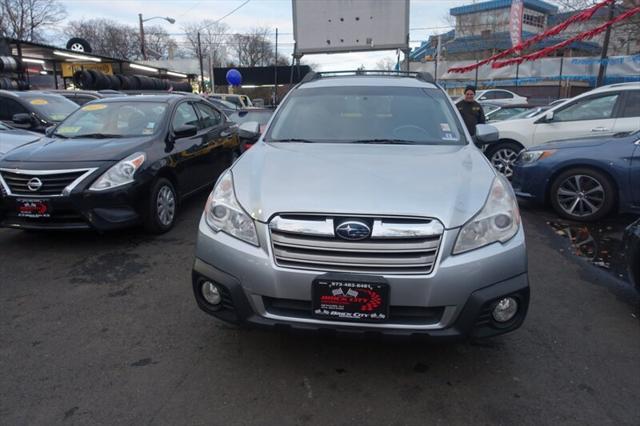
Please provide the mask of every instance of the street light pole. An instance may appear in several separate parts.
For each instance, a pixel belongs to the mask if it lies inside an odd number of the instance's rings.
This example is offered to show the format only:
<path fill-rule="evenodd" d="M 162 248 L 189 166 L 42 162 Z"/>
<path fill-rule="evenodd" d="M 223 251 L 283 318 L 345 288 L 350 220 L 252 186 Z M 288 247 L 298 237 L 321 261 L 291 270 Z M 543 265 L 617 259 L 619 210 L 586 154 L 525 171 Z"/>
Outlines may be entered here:
<path fill-rule="evenodd" d="M 144 60 L 147 60 L 147 58 L 145 50 L 145 40 L 143 22 L 142 14 L 139 14 L 139 24 L 140 30 L 141 50 L 142 56 Z"/>
<path fill-rule="evenodd" d="M 140 39 L 141 45 L 141 52 L 144 60 L 147 60 L 145 45 L 145 41 L 144 28 L 143 23 L 150 20 L 155 19 L 161 19 L 165 20 L 171 24 L 173 24 L 176 22 L 174 18 L 156 16 L 151 18 L 143 19 L 142 13 L 139 14 Z"/>

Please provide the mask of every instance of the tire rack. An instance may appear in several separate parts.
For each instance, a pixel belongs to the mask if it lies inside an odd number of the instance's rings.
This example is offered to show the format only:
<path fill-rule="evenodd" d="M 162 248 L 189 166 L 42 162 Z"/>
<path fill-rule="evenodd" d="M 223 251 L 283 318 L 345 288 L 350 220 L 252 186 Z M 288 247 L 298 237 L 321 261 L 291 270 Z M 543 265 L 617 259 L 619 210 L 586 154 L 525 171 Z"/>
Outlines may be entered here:
<path fill-rule="evenodd" d="M 73 81 L 73 77 L 65 77 L 62 74 L 61 63 L 69 63 L 63 57 L 59 58 L 52 53 L 55 51 L 75 55 L 89 56 L 101 59 L 102 63 L 110 63 L 114 74 L 135 75 L 132 71 L 128 71 L 126 68 L 130 62 L 114 58 L 92 54 L 87 54 L 69 51 L 63 48 L 19 40 L 6 38 L 0 38 L 0 52 L 5 43 L 8 49 L 9 55 L 14 57 L 18 61 L 24 65 L 22 58 L 40 59 L 43 60 L 52 68 L 47 70 L 49 75 L 53 77 L 53 89 L 60 89 L 59 85 L 58 77 L 62 76 L 62 84 L 62 88 L 67 89 Z M 187 78 L 172 78 L 171 74 L 167 74 L 169 70 L 157 68 L 159 72 L 154 74 L 153 77 L 178 82 L 187 82 L 190 84 L 196 79 L 197 75 L 184 73 Z M 26 67 L 22 67 L 23 71 L 18 75 L 31 86 L 31 79 Z M 85 69 L 81 64 L 80 69 Z M 139 70 L 136 74 L 140 74 Z"/>

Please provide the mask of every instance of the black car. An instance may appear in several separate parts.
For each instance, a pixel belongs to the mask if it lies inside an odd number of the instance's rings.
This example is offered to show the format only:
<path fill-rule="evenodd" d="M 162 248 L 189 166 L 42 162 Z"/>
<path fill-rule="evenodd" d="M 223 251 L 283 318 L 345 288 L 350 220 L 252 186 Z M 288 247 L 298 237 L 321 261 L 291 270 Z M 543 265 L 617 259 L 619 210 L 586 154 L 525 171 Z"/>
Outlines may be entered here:
<path fill-rule="evenodd" d="M 88 103 L 70 116 L 41 140 L 13 150 L 0 161 L 0 183 L 4 192 L 0 202 L 0 226 L 24 229 L 94 229 L 103 231 L 142 223 L 149 231 L 158 233 L 167 231 L 173 226 L 180 201 L 187 196 L 212 185 L 218 177 L 239 155 L 238 128 L 201 97 L 164 95 L 110 98 Z"/>
<path fill-rule="evenodd" d="M 81 106 L 89 102 L 100 99 L 122 96 L 126 96 L 127 94 L 113 90 L 98 91 L 80 90 L 52 90 L 48 92 L 60 95 L 68 99 L 76 104 Z"/>
<path fill-rule="evenodd" d="M 13 127 L 37 132 L 44 133 L 47 128 L 59 123 L 78 108 L 78 105 L 62 96 L 46 92 L 34 91 L 19 92 L 0 90 L 0 121 L 1 121 Z"/>
<path fill-rule="evenodd" d="M 640 290 L 640 219 L 633 223 L 626 229 L 625 236 L 625 254 L 627 261 L 631 283 L 635 285 L 639 292 Z"/>

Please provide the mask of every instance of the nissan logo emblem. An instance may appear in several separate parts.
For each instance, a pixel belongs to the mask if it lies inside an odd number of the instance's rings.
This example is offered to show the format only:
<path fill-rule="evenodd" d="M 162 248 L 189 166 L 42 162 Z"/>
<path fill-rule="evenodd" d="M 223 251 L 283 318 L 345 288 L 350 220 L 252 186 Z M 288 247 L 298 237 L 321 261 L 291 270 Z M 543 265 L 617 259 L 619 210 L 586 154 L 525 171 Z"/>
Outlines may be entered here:
<path fill-rule="evenodd" d="M 35 177 L 33 178 L 32 178 L 27 182 L 27 186 L 29 190 L 34 192 L 39 190 L 42 186 L 43 185 L 42 181 L 39 178 Z"/>
<path fill-rule="evenodd" d="M 371 230 L 369 226 L 365 223 L 358 221 L 346 221 L 337 226 L 335 231 L 337 235 L 341 238 L 348 240 L 362 240 L 367 238 L 371 235 Z"/>

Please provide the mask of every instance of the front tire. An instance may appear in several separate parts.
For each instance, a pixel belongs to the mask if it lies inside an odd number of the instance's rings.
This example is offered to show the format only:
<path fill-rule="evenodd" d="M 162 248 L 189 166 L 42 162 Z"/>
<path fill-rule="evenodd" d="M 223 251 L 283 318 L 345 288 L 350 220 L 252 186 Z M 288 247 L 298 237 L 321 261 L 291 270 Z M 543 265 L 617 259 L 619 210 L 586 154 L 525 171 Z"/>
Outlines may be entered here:
<path fill-rule="evenodd" d="M 159 178 L 152 186 L 147 204 L 147 211 L 144 220 L 144 226 L 147 231 L 156 234 L 161 234 L 167 232 L 174 226 L 177 213 L 177 197 L 175 189 L 172 183 L 167 178 Z"/>
<path fill-rule="evenodd" d="M 607 176 L 599 171 L 587 168 L 572 168 L 560 174 L 552 183 L 550 191 L 550 201 L 555 211 L 561 216 L 567 219 L 584 222 L 596 221 L 611 213 L 615 205 L 615 189 L 613 184 Z"/>
<path fill-rule="evenodd" d="M 488 147 L 485 154 L 495 169 L 508 179 L 511 180 L 513 173 L 513 166 L 519 154 L 523 150 L 522 146 L 514 142 L 501 142 L 493 146 Z"/>

